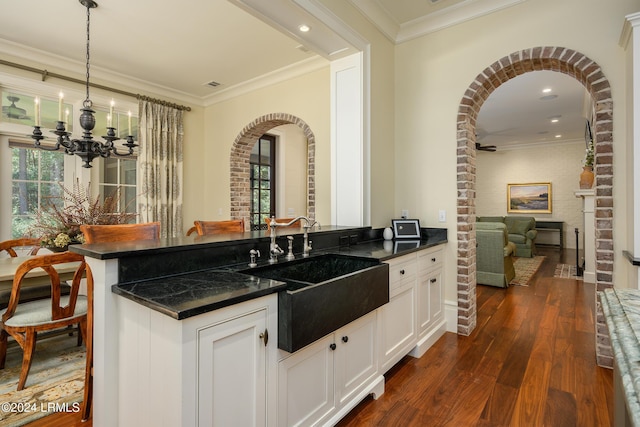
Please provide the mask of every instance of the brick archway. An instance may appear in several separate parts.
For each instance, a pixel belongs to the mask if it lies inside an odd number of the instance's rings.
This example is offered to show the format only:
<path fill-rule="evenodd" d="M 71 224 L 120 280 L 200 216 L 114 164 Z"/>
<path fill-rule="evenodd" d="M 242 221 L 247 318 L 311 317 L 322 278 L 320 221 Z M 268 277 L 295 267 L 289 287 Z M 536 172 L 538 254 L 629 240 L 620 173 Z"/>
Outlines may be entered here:
<path fill-rule="evenodd" d="M 315 137 L 309 126 L 301 119 L 290 114 L 282 113 L 275 113 L 262 116 L 256 119 L 243 128 L 233 143 L 230 156 L 230 175 L 231 219 L 245 219 L 245 224 L 250 224 L 250 208 L 251 204 L 250 181 L 250 154 L 255 143 L 262 135 L 275 127 L 287 124 L 294 124 L 302 129 L 307 141 L 307 216 L 315 218 Z"/>
<path fill-rule="evenodd" d="M 491 93 L 502 84 L 524 73 L 541 70 L 557 71 L 571 76 L 584 85 L 595 103 L 594 135 L 595 157 L 595 180 L 596 292 L 613 286 L 613 123 L 611 89 L 608 81 L 598 64 L 579 52 L 561 47 L 535 47 L 513 53 L 500 59 L 481 72 L 467 89 L 460 103 L 457 118 L 457 233 L 458 243 L 457 274 L 458 304 L 458 334 L 469 335 L 475 328 L 477 319 L 476 296 L 476 259 L 475 212 L 476 168 L 475 129 L 478 112 Z M 598 315 L 596 329 L 598 364 L 612 367 L 612 357 L 603 317 Z M 597 311 L 602 312 L 598 301 Z"/>

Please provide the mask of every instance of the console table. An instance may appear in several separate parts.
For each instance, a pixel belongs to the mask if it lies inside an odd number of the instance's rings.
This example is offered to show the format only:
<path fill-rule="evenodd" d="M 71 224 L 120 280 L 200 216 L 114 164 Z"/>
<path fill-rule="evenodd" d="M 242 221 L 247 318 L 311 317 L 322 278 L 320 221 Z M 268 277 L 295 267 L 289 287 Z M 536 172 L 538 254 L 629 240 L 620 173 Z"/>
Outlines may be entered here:
<path fill-rule="evenodd" d="M 559 246 L 562 250 L 564 247 L 564 221 L 542 221 L 536 220 L 536 230 L 555 231 L 559 231 Z"/>

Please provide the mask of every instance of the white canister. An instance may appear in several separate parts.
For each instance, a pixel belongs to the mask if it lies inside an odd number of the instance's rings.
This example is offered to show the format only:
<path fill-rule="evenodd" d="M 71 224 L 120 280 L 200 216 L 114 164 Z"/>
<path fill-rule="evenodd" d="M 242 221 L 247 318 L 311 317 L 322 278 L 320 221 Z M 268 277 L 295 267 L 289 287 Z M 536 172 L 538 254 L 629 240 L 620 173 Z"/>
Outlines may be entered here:
<path fill-rule="evenodd" d="M 393 238 L 393 232 L 391 228 L 389 227 L 388 227 L 384 229 L 383 234 L 383 238 L 386 240 L 392 240 Z"/>

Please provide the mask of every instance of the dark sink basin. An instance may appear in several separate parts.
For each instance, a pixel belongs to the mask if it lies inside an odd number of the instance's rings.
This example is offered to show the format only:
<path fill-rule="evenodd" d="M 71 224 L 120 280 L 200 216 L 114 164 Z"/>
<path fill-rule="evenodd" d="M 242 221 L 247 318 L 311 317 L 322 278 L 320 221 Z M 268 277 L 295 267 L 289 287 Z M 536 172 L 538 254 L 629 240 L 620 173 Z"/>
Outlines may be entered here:
<path fill-rule="evenodd" d="M 279 348 L 291 352 L 295 351 L 307 345 L 381 306 L 389 301 L 388 272 L 388 265 L 373 259 L 334 254 L 327 254 L 244 270 L 241 273 L 287 282 L 289 287 L 278 295 Z"/>

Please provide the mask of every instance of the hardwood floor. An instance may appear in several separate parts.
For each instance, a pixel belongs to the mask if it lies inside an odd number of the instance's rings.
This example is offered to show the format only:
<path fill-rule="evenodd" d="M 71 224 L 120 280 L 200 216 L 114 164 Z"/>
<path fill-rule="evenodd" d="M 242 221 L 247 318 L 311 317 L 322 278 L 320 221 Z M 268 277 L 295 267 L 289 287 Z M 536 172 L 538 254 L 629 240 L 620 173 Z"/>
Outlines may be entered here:
<path fill-rule="evenodd" d="M 612 425 L 613 399 L 612 370 L 597 367 L 595 361 L 594 314 L 594 285 L 568 279 L 554 279 L 553 274 L 558 261 L 573 265 L 576 253 L 566 249 L 562 254 L 555 248 L 539 248 L 539 253 L 547 258 L 528 286 L 514 286 L 504 289 L 478 285 L 477 290 L 478 322 L 475 330 L 469 338 L 447 332 L 421 359 L 406 357 L 386 374 L 385 393 L 377 400 L 368 397 L 339 423 L 339 427 L 364 426 L 446 426 L 465 427 L 522 426 L 579 427 Z M 56 414 L 33 423 L 27 427 L 52 427 L 57 426 L 90 427 L 92 422 L 82 423 L 78 414 Z"/>
<path fill-rule="evenodd" d="M 528 286 L 515 286 L 505 289 L 479 285 L 477 289 L 478 320 L 476 329 L 469 338 L 447 332 L 420 360 L 407 356 L 386 374 L 385 393 L 377 400 L 368 397 L 339 423 L 339 427 L 364 426 L 552 426 L 612 426 L 613 400 L 612 371 L 596 366 L 594 326 L 594 285 L 575 280 L 552 278 L 557 262 L 575 264 L 575 251 L 540 247 L 539 254 L 547 257 Z"/>

